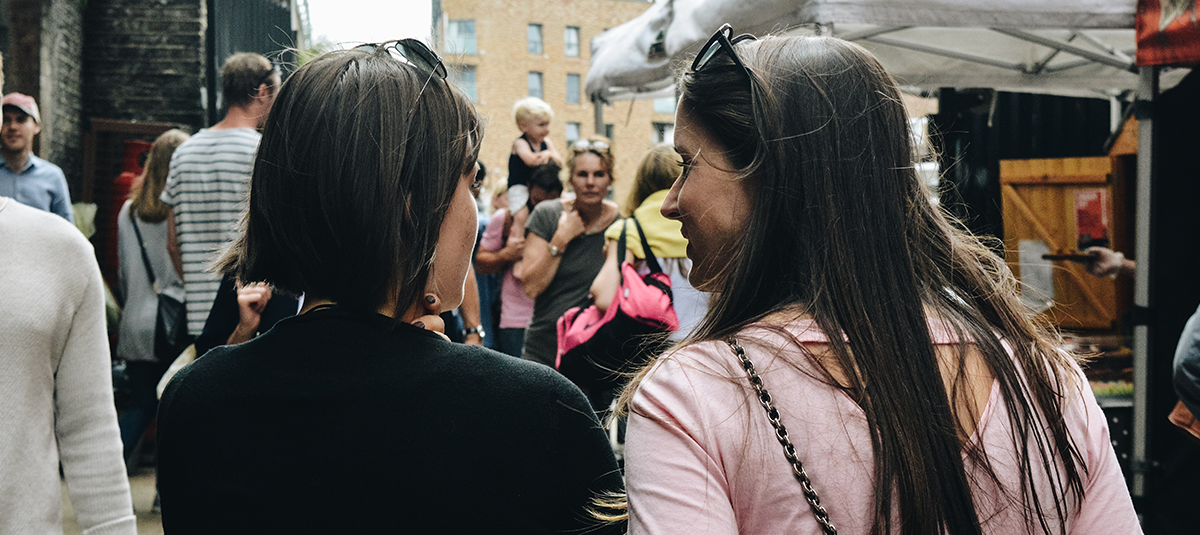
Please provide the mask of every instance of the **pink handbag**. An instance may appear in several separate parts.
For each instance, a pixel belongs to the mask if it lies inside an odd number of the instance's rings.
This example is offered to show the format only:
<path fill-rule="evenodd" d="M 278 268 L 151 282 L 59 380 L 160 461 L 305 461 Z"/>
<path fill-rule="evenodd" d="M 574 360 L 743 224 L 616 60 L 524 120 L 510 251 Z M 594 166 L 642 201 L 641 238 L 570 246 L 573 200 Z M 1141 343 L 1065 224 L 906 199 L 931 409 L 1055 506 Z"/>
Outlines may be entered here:
<path fill-rule="evenodd" d="M 620 286 L 611 304 L 603 315 L 594 305 L 570 308 L 557 322 L 558 346 L 555 368 L 584 389 L 610 385 L 620 378 L 620 372 L 627 371 L 630 364 L 636 364 L 665 347 L 665 336 L 656 336 L 678 330 L 679 322 L 673 307 L 670 276 L 663 272 L 636 218 L 631 217 L 625 220 L 617 245 L 619 252 L 626 249 L 626 226 L 631 219 L 637 227 L 650 273 L 641 277 L 631 263 L 623 262 L 620 269 Z"/>

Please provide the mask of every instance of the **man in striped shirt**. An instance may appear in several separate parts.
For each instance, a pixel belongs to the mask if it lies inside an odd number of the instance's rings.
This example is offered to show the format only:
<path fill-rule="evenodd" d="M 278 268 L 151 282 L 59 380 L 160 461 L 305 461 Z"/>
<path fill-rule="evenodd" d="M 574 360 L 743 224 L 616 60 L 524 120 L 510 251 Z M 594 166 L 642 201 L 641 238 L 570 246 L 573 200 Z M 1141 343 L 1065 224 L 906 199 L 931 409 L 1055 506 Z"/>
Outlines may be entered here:
<path fill-rule="evenodd" d="M 260 137 L 258 130 L 266 116 L 281 83 L 280 73 L 267 58 L 252 52 L 231 55 L 225 62 L 221 77 L 224 98 L 228 110 L 224 119 L 206 130 L 202 130 L 178 147 L 171 160 L 167 183 L 160 199 L 170 207 L 177 247 L 173 253 L 178 269 L 182 269 L 186 298 L 188 332 L 193 336 L 201 333 L 220 284 L 221 275 L 208 272 L 208 266 L 225 244 L 234 238 L 236 227 L 246 209 L 249 179 Z"/>

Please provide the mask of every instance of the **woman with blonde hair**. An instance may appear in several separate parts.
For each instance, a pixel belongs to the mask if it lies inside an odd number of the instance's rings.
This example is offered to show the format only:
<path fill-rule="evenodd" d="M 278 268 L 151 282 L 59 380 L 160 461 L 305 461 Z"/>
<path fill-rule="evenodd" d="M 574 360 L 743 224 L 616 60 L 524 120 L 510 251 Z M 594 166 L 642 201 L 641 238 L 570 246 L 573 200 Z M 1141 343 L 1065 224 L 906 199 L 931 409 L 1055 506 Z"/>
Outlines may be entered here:
<path fill-rule="evenodd" d="M 123 204 L 118 216 L 118 246 L 119 254 L 117 298 L 122 304 L 116 358 L 125 360 L 125 373 L 128 380 L 128 402 L 119 419 L 125 459 L 128 466 L 135 463 L 131 456 L 154 415 L 157 404 L 156 385 L 175 356 L 155 354 L 156 325 L 158 314 L 158 295 L 153 286 L 182 297 L 183 290 L 180 267 L 173 263 L 169 250 L 173 245 L 174 235 L 167 219 L 169 208 L 159 197 L 165 185 L 170 161 L 175 149 L 191 136 L 181 130 L 171 128 L 155 140 L 145 164 L 144 170 L 130 199 Z M 147 258 L 153 272 L 147 272 Z"/>
<path fill-rule="evenodd" d="M 554 200 L 541 203 L 531 212 L 525 227 L 526 239 L 522 259 L 514 268 L 514 274 L 521 281 L 527 295 L 535 300 L 533 315 L 526 330 L 522 358 L 554 367 L 557 354 L 556 322 L 568 309 L 586 302 L 590 285 L 604 263 L 604 232 L 618 215 L 618 205 L 605 199 L 613 182 L 614 159 L 610 141 L 603 137 L 595 136 L 573 142 L 567 164 L 569 182 L 574 193 L 574 199 Z"/>
<path fill-rule="evenodd" d="M 1075 359 L 1057 347 L 1057 338 L 1017 297 L 1018 283 L 1001 259 L 936 207 L 915 172 L 905 111 L 895 83 L 871 54 L 858 45 L 830 37 L 734 37 L 728 25 L 720 28 L 680 78 L 675 143 L 685 168 L 662 204 L 663 216 L 680 221 L 693 264 L 690 282 L 715 294 L 704 320 L 679 347 L 656 361 L 630 384 L 631 413 L 625 453 L 631 533 L 841 533 L 845 534 L 1136 533 L 1141 531 L 1108 435 L 1105 419 Z"/>

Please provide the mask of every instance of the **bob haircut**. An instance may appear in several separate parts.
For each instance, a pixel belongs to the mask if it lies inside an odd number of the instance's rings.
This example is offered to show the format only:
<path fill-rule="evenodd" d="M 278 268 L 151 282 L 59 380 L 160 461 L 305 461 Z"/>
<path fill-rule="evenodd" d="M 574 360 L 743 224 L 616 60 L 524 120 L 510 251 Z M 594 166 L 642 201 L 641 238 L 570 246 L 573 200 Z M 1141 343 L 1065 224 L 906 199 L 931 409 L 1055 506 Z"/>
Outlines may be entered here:
<path fill-rule="evenodd" d="M 160 222 L 167 218 L 169 207 L 159 199 L 164 188 L 169 171 L 170 160 L 176 148 L 189 139 L 190 135 L 180 129 L 170 129 L 162 134 L 155 140 L 145 164 L 142 187 L 132 195 L 131 207 L 140 219 L 149 222 Z"/>
<path fill-rule="evenodd" d="M 1027 532 L 1065 531 L 1070 498 L 1082 499 L 1083 457 L 1066 429 L 1060 404 L 1069 387 L 1077 387 L 1070 355 L 1057 349 L 1045 325 L 1017 299 L 1018 284 L 1001 259 L 932 204 L 915 172 L 906 115 L 895 83 L 871 54 L 858 45 L 830 37 L 770 37 L 738 43 L 732 48 L 747 69 L 737 66 L 728 53 L 716 53 L 700 71 L 681 74 L 679 112 L 723 149 L 737 180 L 749 180 L 752 204 L 743 235 L 721 255 L 729 261 L 710 283 L 716 292 L 704 320 L 683 344 L 725 339 L 770 314 L 810 315 L 829 336 L 829 347 L 844 379 L 840 381 L 797 341 L 796 350 L 826 370 L 824 380 L 845 390 L 864 411 L 872 443 L 876 489 L 872 533 L 980 533 L 980 520 L 972 499 L 972 486 L 991 483 L 1026 512 Z M 964 374 L 944 385 L 926 316 L 942 318 L 958 334 L 958 367 L 964 366 L 972 344 L 995 377 L 1012 430 L 1012 448 L 1021 475 L 1019 483 L 1001 484 L 981 443 L 972 444 L 962 421 L 977 422 Z M 963 455 L 987 474 L 969 481 Z M 622 395 L 625 405 L 647 371 L 645 367 Z M 1036 475 L 1051 474 L 1046 485 Z M 1010 357 L 1000 339 L 1013 349 Z"/>
<path fill-rule="evenodd" d="M 387 44 L 328 52 L 305 64 L 283 86 L 267 118 L 250 183 L 249 206 L 242 233 L 217 264 L 219 271 L 236 272 L 240 281 L 264 281 L 290 293 L 331 300 L 348 309 L 373 313 L 395 298 L 395 321 L 425 292 L 443 220 L 462 175 L 474 173 L 484 127 L 467 97 L 444 80 L 391 56 Z"/>
<path fill-rule="evenodd" d="M 664 190 L 669 190 L 682 171 L 681 158 L 670 144 L 662 143 L 651 148 L 642 161 L 636 173 L 633 186 L 626 201 L 624 208 L 624 214 L 627 218 L 653 193 Z"/>
<path fill-rule="evenodd" d="M 513 112 L 515 123 L 520 126 L 536 118 L 548 120 L 553 120 L 554 114 L 550 105 L 541 99 L 534 97 L 527 97 L 517 101 L 514 105 Z"/>

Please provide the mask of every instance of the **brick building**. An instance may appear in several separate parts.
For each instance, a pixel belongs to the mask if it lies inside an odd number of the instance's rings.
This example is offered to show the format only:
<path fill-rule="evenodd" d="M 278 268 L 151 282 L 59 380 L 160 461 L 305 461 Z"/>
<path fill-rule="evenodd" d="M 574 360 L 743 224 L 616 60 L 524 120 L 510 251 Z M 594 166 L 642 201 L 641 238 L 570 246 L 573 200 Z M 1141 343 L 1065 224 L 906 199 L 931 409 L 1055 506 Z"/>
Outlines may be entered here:
<path fill-rule="evenodd" d="M 97 203 L 96 233 L 92 238 L 105 276 L 115 282 L 115 215 L 126 192 L 115 180 L 130 164 L 123 159 L 132 142 L 149 142 L 166 128 L 181 127 L 192 132 L 216 122 L 223 115 L 218 76 L 221 63 L 227 55 L 242 51 L 259 52 L 277 61 L 287 75 L 296 60 L 284 47 L 291 44 L 301 48 L 307 35 L 306 0 L 0 0 L 0 51 L 4 56 L 4 92 L 19 92 L 35 96 L 41 109 L 42 129 L 33 152 L 63 168 L 73 201 Z"/>
<path fill-rule="evenodd" d="M 590 62 L 590 40 L 605 30 L 617 26 L 641 14 L 652 3 L 640 0 L 433 0 L 434 40 L 451 72 L 451 79 L 473 97 L 479 111 L 489 122 L 480 160 L 504 176 L 513 140 L 520 134 L 512 118 L 512 104 L 528 95 L 539 96 L 553 107 L 555 114 L 550 137 L 566 158 L 570 140 L 596 132 L 595 110 L 583 92 Z M 604 123 L 599 130 L 613 139 L 617 198 L 620 202 L 646 150 L 672 133 L 674 105 L 670 101 L 622 101 L 603 108 Z"/>

